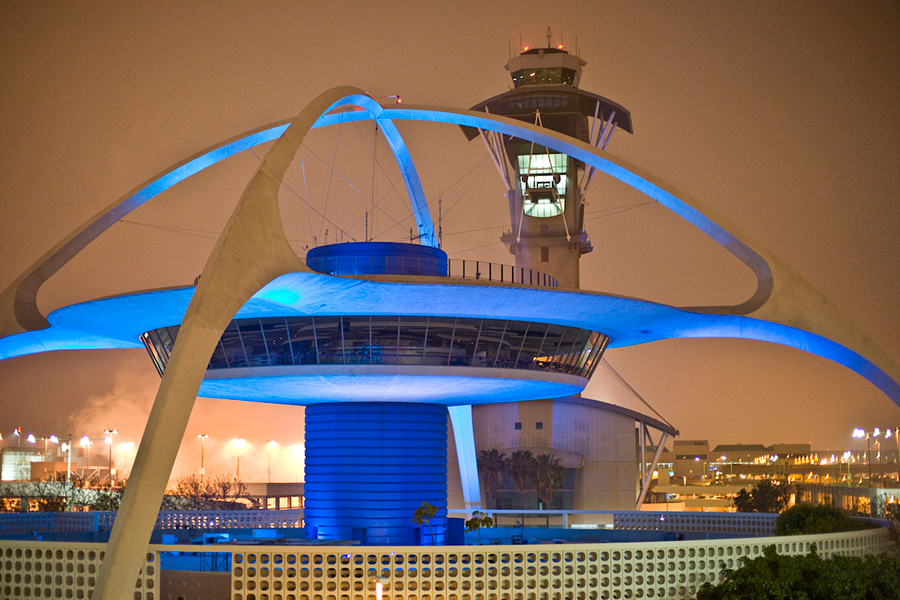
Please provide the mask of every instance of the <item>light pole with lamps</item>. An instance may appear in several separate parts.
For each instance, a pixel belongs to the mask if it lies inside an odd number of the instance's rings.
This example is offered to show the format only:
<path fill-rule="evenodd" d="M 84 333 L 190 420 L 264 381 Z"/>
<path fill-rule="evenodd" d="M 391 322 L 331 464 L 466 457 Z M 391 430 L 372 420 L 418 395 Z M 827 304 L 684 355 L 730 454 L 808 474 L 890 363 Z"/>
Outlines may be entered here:
<path fill-rule="evenodd" d="M 881 436 L 881 431 L 879 427 L 875 427 L 870 433 L 862 428 L 855 428 L 851 436 L 858 439 L 865 438 L 867 445 L 866 458 L 868 477 L 870 484 L 872 475 L 871 464 L 871 440 L 875 439 L 879 449 L 879 462 L 880 464 L 881 446 L 881 441 L 877 439 Z M 885 437 L 888 438 L 891 436 L 891 429 L 885 430 Z M 898 445 L 898 462 L 900 462 L 900 445 Z M 898 438 L 898 444 L 900 444 L 900 438 Z M 898 477 L 900 477 L 900 471 L 898 471 Z"/>
<path fill-rule="evenodd" d="M 59 444 L 59 440 L 57 436 L 52 434 L 48 436 L 42 436 L 37 439 L 42 439 L 44 443 L 44 460 L 47 461 L 48 459 L 48 441 L 55 444 Z"/>
<path fill-rule="evenodd" d="M 81 438 L 80 443 L 81 447 L 86 449 L 86 465 L 85 479 L 86 481 L 90 478 L 91 460 L 91 448 L 93 440 L 86 435 Z"/>
<path fill-rule="evenodd" d="M 897 473 L 898 479 L 898 483 L 900 483 L 900 426 L 894 428 L 894 436 L 897 442 L 897 467 L 898 469 Z M 888 430 L 887 436 L 890 437 L 890 430 Z"/>
<path fill-rule="evenodd" d="M 240 481 L 240 459 L 242 451 L 247 447 L 247 441 L 241 438 L 236 438 L 231 441 L 237 451 L 236 466 L 236 472 L 235 481 Z"/>
<path fill-rule="evenodd" d="M 66 453 L 67 461 L 66 484 L 66 510 L 70 510 L 71 492 L 71 459 L 72 439 L 72 435 L 70 432 L 68 435 L 67 442 L 62 443 L 62 450 Z"/>
<path fill-rule="evenodd" d="M 112 488 L 113 477 L 112 462 L 113 435 L 119 434 L 116 429 L 104 429 L 105 438 L 104 440 L 108 446 L 108 489 Z"/>
<path fill-rule="evenodd" d="M 201 442 L 201 461 L 199 475 L 200 473 L 200 481 L 203 482 L 205 473 L 205 442 L 209 435 L 207 434 L 198 434 L 197 436 Z"/>
<path fill-rule="evenodd" d="M 267 477 L 267 482 L 271 483 L 271 457 L 272 451 L 278 444 L 274 441 L 269 441 L 267 444 L 267 456 L 268 460 Z"/>

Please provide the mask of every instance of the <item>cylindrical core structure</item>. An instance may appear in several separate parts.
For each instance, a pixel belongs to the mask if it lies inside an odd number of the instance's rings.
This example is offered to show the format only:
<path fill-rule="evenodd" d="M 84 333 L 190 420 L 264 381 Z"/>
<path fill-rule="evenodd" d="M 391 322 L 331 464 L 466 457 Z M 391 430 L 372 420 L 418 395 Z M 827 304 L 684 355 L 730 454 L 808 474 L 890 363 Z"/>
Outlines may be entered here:
<path fill-rule="evenodd" d="M 417 276 L 448 276 L 448 260 L 446 252 L 438 248 L 416 244 L 389 242 L 355 242 L 333 244 L 310 249 L 306 256 L 307 267 L 317 272 L 334 275 L 375 275 L 379 274 Z"/>
<path fill-rule="evenodd" d="M 438 508 L 437 513 L 422 529 L 424 537 L 433 534 L 437 543 L 442 543 L 446 526 L 447 484 L 447 408 L 441 404 L 357 402 L 312 404 L 306 407 L 305 522 L 318 539 L 345 540 L 355 539 L 369 545 L 400 545 L 413 543 L 414 514 L 424 501 Z"/>

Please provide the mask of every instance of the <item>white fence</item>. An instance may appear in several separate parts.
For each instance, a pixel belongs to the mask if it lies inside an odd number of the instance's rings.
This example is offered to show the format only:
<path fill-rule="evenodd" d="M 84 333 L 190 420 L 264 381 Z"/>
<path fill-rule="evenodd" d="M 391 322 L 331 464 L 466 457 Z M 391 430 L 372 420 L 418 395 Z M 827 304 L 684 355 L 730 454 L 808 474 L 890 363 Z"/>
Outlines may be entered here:
<path fill-rule="evenodd" d="M 234 545 L 197 546 L 149 545 L 134 594 L 134 600 L 161 600 L 159 570 L 161 553 L 179 551 L 230 557 L 231 600 L 307 600 L 375 600 L 375 581 L 382 583 L 386 597 L 395 600 L 603 600 L 633 598 L 692 598 L 704 581 L 719 582 L 723 568 L 739 568 L 741 559 L 761 556 L 765 547 L 773 544 L 780 555 L 806 554 L 814 543 L 821 556 L 874 554 L 889 551 L 893 545 L 885 528 L 822 535 L 742 538 L 717 540 L 615 543 L 413 547 Z M 28 541 L 0 541 L 0 598 L 14 600 L 61 598 L 88 599 L 94 587 L 105 544 L 95 544 Z M 646 513 L 648 522 L 629 516 L 627 527 L 643 528 L 654 522 L 671 524 L 685 513 Z M 734 515 L 737 521 L 761 515 Z M 680 529 L 698 524 L 682 523 Z M 745 528 L 739 523 L 730 526 Z"/>
<path fill-rule="evenodd" d="M 134 594 L 134 600 L 160 600 L 159 554 L 178 550 L 231 556 L 231 600 L 276 599 L 369 600 L 375 597 L 375 581 L 382 583 L 386 597 L 396 600 L 533 600 L 655 598 L 692 598 L 704 581 L 719 582 L 723 568 L 740 567 L 740 559 L 760 557 L 765 546 L 774 545 L 780 554 L 806 554 L 814 543 L 821 556 L 864 555 L 888 551 L 892 544 L 884 528 L 835 534 L 705 541 L 675 542 L 501 546 L 388 547 L 283 546 L 149 546 Z M 0 541 L 0 597 L 7 599 L 91 598 L 105 545 L 22 541 Z"/>

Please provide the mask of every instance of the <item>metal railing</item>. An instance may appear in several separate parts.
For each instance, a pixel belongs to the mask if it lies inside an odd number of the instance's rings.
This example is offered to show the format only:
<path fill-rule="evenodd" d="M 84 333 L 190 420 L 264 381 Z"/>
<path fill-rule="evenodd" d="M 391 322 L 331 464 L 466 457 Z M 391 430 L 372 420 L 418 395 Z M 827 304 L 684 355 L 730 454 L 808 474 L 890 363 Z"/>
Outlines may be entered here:
<path fill-rule="evenodd" d="M 460 259 L 449 259 L 445 262 L 441 259 L 425 257 L 390 257 L 386 263 L 384 257 L 348 257 L 343 260 L 318 261 L 310 268 L 331 275 L 354 276 L 384 274 L 391 275 L 430 276 L 470 279 L 492 282 L 516 284 L 539 287 L 558 287 L 558 281 L 548 274 L 522 267 L 484 261 Z"/>
<path fill-rule="evenodd" d="M 538 271 L 515 266 L 489 262 L 458 259 L 449 259 L 448 277 L 481 280 L 495 282 L 517 284 L 540 287 L 558 287 L 558 282 L 554 277 Z"/>
<path fill-rule="evenodd" d="M 574 525 L 587 523 L 622 531 L 646 531 L 724 534 L 738 536 L 774 536 L 776 522 L 779 515 L 775 513 L 684 512 L 648 511 L 606 511 L 572 510 L 534 511 L 511 509 L 480 511 L 491 517 L 497 526 L 512 527 L 515 522 L 524 523 L 526 527 L 544 527 L 548 521 L 552 527 L 570 528 Z M 448 516 L 468 516 L 465 511 L 448 510 Z"/>
<path fill-rule="evenodd" d="M 247 529 L 296 528 L 303 527 L 303 509 L 291 509 L 289 510 L 236 510 L 202 511 L 187 510 L 175 511 L 160 511 L 154 529 L 158 530 Z M 29 512 L 27 513 L 0 513 L 0 536 L 61 533 L 77 533 L 110 531 L 116 517 L 116 512 Z"/>

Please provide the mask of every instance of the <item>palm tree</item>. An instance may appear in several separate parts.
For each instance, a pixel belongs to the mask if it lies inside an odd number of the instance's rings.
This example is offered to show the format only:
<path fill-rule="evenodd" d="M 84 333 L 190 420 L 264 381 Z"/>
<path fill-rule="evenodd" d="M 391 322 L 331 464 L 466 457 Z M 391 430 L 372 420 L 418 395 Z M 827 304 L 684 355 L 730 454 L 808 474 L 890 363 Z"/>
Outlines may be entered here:
<path fill-rule="evenodd" d="M 559 458 L 549 454 L 541 454 L 536 457 L 536 467 L 535 471 L 534 484 L 538 497 L 543 504 L 543 508 L 548 509 L 557 491 L 561 488 L 565 469 L 560 463 Z"/>
<path fill-rule="evenodd" d="M 496 449 L 482 450 L 477 460 L 477 466 L 484 483 L 486 500 L 489 498 L 493 499 L 495 507 L 497 493 L 502 475 L 505 470 L 507 461 L 504 453 L 500 452 Z"/>
<path fill-rule="evenodd" d="M 508 462 L 507 469 L 520 496 L 520 508 L 524 509 L 524 492 L 533 486 L 536 467 L 536 461 L 530 450 L 518 450 L 513 452 Z"/>

